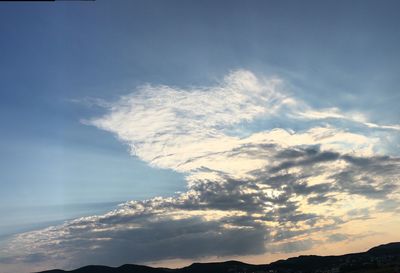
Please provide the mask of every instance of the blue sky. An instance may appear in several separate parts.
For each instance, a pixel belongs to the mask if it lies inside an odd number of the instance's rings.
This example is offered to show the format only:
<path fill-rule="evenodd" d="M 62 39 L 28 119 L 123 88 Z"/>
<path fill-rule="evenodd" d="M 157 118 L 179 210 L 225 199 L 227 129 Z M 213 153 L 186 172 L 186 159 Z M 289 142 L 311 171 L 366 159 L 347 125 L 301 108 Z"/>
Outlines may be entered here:
<path fill-rule="evenodd" d="M 131 145 L 136 145 L 137 138 L 124 137 L 120 127 L 104 124 L 111 120 L 116 112 L 96 104 L 96 100 L 109 103 L 117 108 L 123 105 L 120 96 L 127 96 L 142 101 L 138 86 L 153 85 L 152 96 L 163 100 L 161 85 L 184 90 L 216 86 L 227 74 L 242 81 L 248 74 L 229 74 L 235 71 L 250 71 L 257 79 L 278 77 L 286 93 L 307 105 L 308 109 L 329 109 L 335 107 L 345 114 L 362 113 L 368 122 L 381 125 L 399 125 L 400 110 L 399 73 L 400 69 L 398 1 L 174 1 L 112 1 L 99 0 L 92 2 L 28 3 L 0 3 L 0 122 L 1 126 L 0 143 L 0 215 L 8 224 L 0 226 L 0 235 L 28 230 L 34 226 L 81 216 L 104 212 L 115 207 L 115 203 L 131 200 L 142 200 L 157 196 L 167 197 L 187 189 L 188 169 L 172 168 L 169 162 L 150 164 L 146 157 L 153 151 L 143 150 L 143 156 L 131 156 L 128 151 Z M 235 133 L 244 131 L 246 136 L 276 128 L 304 131 L 320 120 L 300 121 L 281 116 L 257 116 L 249 122 L 245 120 L 241 128 L 225 128 Z M 380 130 L 373 131 L 349 118 L 326 120 L 347 131 L 383 139 L 378 148 L 387 155 L 399 156 L 399 135 L 396 131 L 383 134 Z M 35 219 L 27 217 L 40 211 L 42 216 Z"/>

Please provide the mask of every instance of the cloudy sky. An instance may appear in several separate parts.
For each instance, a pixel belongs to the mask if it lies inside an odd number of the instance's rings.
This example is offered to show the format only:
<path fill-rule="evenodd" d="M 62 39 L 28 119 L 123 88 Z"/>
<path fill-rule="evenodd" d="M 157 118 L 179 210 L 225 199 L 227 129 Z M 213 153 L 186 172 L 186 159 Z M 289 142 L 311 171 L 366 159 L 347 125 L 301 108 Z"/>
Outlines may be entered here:
<path fill-rule="evenodd" d="M 400 70 L 398 1 L 240 1 L 114 1 L 99 0 L 92 2 L 0 3 L 0 127 L 0 273 L 23 272 L 53 268 L 70 269 L 89 264 L 117 265 L 135 263 L 175 267 L 198 261 L 215 261 L 233 259 L 255 263 L 267 263 L 277 259 L 303 254 L 337 254 L 365 250 L 375 245 L 399 240 L 400 215 Z"/>

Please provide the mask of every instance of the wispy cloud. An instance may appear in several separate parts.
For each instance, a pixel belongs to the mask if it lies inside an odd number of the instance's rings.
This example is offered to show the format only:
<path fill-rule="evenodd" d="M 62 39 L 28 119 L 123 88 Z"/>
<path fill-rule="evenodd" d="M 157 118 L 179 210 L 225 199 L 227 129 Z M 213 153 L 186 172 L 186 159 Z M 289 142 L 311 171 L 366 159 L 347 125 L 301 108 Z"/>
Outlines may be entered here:
<path fill-rule="evenodd" d="M 338 109 L 323 110 L 315 109 L 283 90 L 281 80 L 257 78 L 252 72 L 242 70 L 231 73 L 215 86 L 184 89 L 166 86 L 146 85 L 114 102 L 102 103 L 107 112 L 104 116 L 88 119 L 83 122 L 112 133 L 129 146 L 131 153 L 154 167 L 166 168 L 187 174 L 187 191 L 168 198 L 159 197 L 143 201 L 129 201 L 107 214 L 80 218 L 58 226 L 17 235 L 3 251 L 11 259 L 32 262 L 35 257 L 59 262 L 67 267 L 91 263 L 119 264 L 129 262 L 146 262 L 167 259 L 193 259 L 209 256 L 251 255 L 274 252 L 293 252 L 311 249 L 316 243 L 345 241 L 347 237 L 338 232 L 341 227 L 352 221 L 368 219 L 393 210 L 399 199 L 400 159 L 375 153 L 380 144 L 376 133 L 370 135 L 369 130 L 395 129 L 398 125 L 373 125 L 365 118 L 350 118 Z M 300 123 L 306 119 L 313 122 L 305 124 L 304 130 L 298 131 L 281 128 L 258 128 L 249 132 L 245 127 L 257 119 L 266 117 L 284 117 Z M 337 118 L 364 124 L 367 130 L 352 131 L 337 124 Z"/>

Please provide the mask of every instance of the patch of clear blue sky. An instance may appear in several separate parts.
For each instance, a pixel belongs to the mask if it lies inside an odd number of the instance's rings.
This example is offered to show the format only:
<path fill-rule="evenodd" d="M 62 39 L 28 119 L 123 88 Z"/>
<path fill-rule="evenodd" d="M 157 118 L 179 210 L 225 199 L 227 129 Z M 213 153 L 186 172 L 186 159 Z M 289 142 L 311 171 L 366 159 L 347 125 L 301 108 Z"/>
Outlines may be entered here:
<path fill-rule="evenodd" d="M 111 100 L 133 91 L 135 86 L 148 82 L 158 84 L 183 86 L 212 84 L 230 71 L 236 69 L 248 69 L 259 75 L 276 75 L 284 79 L 288 89 L 298 97 L 317 107 L 337 106 L 345 110 L 358 110 L 368 113 L 374 122 L 398 123 L 400 115 L 399 99 L 400 63 L 399 1 L 255 1 L 152 1 L 124 1 L 98 0 L 94 2 L 22 3 L 0 3 L 0 206 L 11 210 L 17 207 L 63 205 L 70 210 L 68 218 L 79 214 L 80 209 L 71 209 L 70 204 L 120 201 L 146 198 L 157 195 L 169 195 L 184 188 L 183 176 L 170 171 L 153 169 L 127 154 L 127 149 L 112 136 L 95 128 L 83 125 L 78 120 L 102 114 L 102 110 L 74 103 L 70 100 L 91 97 Z M 4 209 L 0 212 L 2 219 L 11 219 Z M 61 218 L 53 214 L 47 217 L 48 221 Z M 33 214 L 27 208 L 25 215 Z M 25 217 L 22 209 L 21 220 Z"/>

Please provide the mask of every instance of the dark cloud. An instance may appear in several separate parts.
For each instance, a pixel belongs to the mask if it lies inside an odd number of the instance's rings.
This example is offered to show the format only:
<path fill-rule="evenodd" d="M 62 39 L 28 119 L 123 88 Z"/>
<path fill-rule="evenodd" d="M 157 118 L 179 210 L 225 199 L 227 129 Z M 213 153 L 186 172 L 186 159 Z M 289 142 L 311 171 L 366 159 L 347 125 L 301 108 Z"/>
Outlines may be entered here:
<path fill-rule="evenodd" d="M 320 204 L 330 201 L 331 202 L 335 202 L 336 200 L 335 198 L 325 195 L 317 195 L 315 196 L 309 197 L 307 200 L 308 203 L 311 204 L 317 205 Z"/>
<path fill-rule="evenodd" d="M 323 203 L 335 199 L 333 195 L 327 196 L 326 194 L 332 192 L 345 192 L 362 196 L 373 199 L 385 199 L 387 196 L 398 188 L 398 184 L 400 163 L 399 159 L 386 156 L 363 157 L 359 157 L 327 151 L 321 151 L 315 146 L 311 148 L 300 147 L 288 149 L 278 152 L 275 158 L 277 163 L 273 167 L 268 167 L 262 170 L 253 171 L 252 174 L 261 179 L 267 184 L 277 188 L 284 186 L 289 188 L 292 193 L 305 195 L 316 194 L 309 198 L 309 202 L 315 204 L 319 202 Z M 333 173 L 329 178 L 330 182 L 309 186 L 307 182 L 308 178 L 318 175 L 323 173 Z M 323 163 L 342 161 L 347 163 L 346 168 L 336 168 Z M 289 170 L 294 168 L 301 168 L 303 173 L 297 174 L 289 173 Z"/>
<path fill-rule="evenodd" d="M 75 233 L 74 236 L 81 239 L 79 243 L 75 242 L 71 245 L 62 245 L 63 250 L 77 248 L 91 249 L 91 251 L 83 253 L 74 259 L 74 264 L 78 260 L 83 264 L 88 262 L 95 263 L 120 264 L 127 261 L 136 262 L 142 262 L 173 258 L 196 258 L 204 256 L 219 256 L 238 255 L 259 254 L 265 252 L 264 242 L 267 232 L 262 226 L 252 224 L 243 228 L 236 227 L 224 228 L 224 221 L 206 221 L 200 217 L 193 217 L 177 220 L 166 217 L 162 219 L 156 219 L 152 218 L 145 222 L 139 221 L 140 227 L 130 229 L 125 228 L 121 229 L 115 228 L 101 230 L 94 232 L 89 230 L 85 232 Z M 109 240 L 102 240 L 102 238 L 112 238 Z M 132 225 L 136 222 L 124 223 Z"/>
<path fill-rule="evenodd" d="M 33 263 L 40 263 L 48 260 L 49 257 L 46 255 L 42 253 L 32 253 L 30 254 L 18 256 L 6 257 L 0 257 L 0 263 L 9 264 L 19 264 L 24 263 L 28 264 Z"/>
<path fill-rule="evenodd" d="M 362 220 L 369 219 L 371 218 L 370 213 L 370 209 L 368 208 L 361 208 L 359 209 L 353 209 L 347 212 L 347 215 L 351 217 L 351 219 L 356 220 Z"/>
<path fill-rule="evenodd" d="M 311 249 L 314 245 L 318 243 L 320 241 L 310 239 L 306 239 L 304 240 L 297 240 L 279 244 L 272 247 L 271 247 L 270 251 L 272 252 L 285 253 L 290 253 L 303 251 Z"/>
<path fill-rule="evenodd" d="M 277 155 L 276 159 L 283 159 L 283 162 L 276 166 L 270 169 L 271 172 L 277 172 L 284 169 L 288 169 L 293 167 L 315 165 L 313 164 L 323 163 L 329 161 L 333 161 L 338 159 L 340 155 L 337 153 L 328 151 L 322 152 L 316 147 L 312 148 L 298 149 L 288 149 L 281 152 Z"/>
<path fill-rule="evenodd" d="M 327 242 L 338 242 L 343 241 L 348 239 L 348 235 L 340 233 L 336 233 L 329 235 L 327 240 L 329 241 Z"/>
<path fill-rule="evenodd" d="M 400 211 L 400 202 L 397 200 L 390 199 L 386 199 L 386 200 L 381 201 L 377 204 L 376 208 L 378 211 L 387 212 L 387 211 L 392 212 L 399 213 Z"/>
<path fill-rule="evenodd" d="M 346 169 L 335 174 L 330 177 L 335 180 L 340 191 L 344 191 L 353 194 L 361 195 L 368 198 L 377 199 L 384 199 L 388 197 L 386 196 L 398 188 L 399 171 L 400 163 L 399 159 L 387 157 L 357 157 L 346 155 L 340 157 L 350 164 Z"/>
<path fill-rule="evenodd" d="M 15 242 L 25 245 L 32 255 L 30 259 L 62 259 L 68 266 L 73 267 L 89 263 L 102 263 L 114 265 L 130 262 L 140 263 L 168 259 L 196 259 L 208 256 L 248 255 L 269 252 L 282 252 L 287 253 L 307 250 L 313 247 L 318 241 L 311 239 L 313 234 L 319 232 L 333 232 L 344 223 L 357 219 L 371 219 L 372 209 L 359 208 L 343 212 L 342 216 L 319 213 L 303 209 L 301 200 L 312 206 L 337 203 L 339 194 L 356 195 L 375 200 L 382 200 L 376 207 L 380 210 L 394 210 L 397 203 L 386 200 L 387 196 L 397 188 L 399 160 L 388 157 L 356 157 L 332 152 L 320 151 L 318 147 L 299 147 L 287 149 L 280 149 L 275 145 L 244 145 L 241 149 L 237 147 L 234 153 L 244 152 L 253 156 L 271 154 L 275 161 L 261 169 L 251 172 L 247 178 L 238 179 L 219 171 L 215 171 L 207 167 L 201 168 L 202 172 L 212 173 L 218 176 L 218 180 L 199 179 L 189 185 L 187 191 L 168 198 L 154 198 L 149 200 L 128 202 L 108 214 L 77 219 L 45 231 L 18 236 Z M 326 238 L 328 242 L 337 242 L 347 239 L 345 234 L 334 233 Z M 312 178 L 324 173 L 330 173 L 329 177 L 317 184 L 311 182 Z M 339 168 L 335 163 L 339 161 L 347 163 Z M 293 167 L 300 171 L 293 172 Z M 304 240 L 306 234 L 310 239 Z"/>

